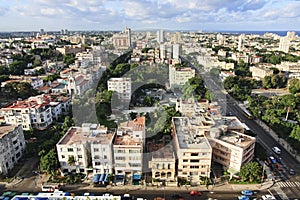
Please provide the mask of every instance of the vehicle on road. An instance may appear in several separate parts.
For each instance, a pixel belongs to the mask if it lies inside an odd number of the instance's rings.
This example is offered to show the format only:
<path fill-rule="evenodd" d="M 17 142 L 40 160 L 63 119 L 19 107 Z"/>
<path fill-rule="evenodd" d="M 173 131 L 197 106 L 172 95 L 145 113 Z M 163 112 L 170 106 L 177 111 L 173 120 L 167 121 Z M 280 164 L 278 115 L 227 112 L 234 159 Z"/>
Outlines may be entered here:
<path fill-rule="evenodd" d="M 238 199 L 241 200 L 250 200 L 249 196 L 241 195 L 243 196 L 238 196 Z"/>
<path fill-rule="evenodd" d="M 269 156 L 267 159 L 269 164 L 275 164 L 276 163 L 276 159 L 272 156 Z"/>
<path fill-rule="evenodd" d="M 283 169 L 282 165 L 278 163 L 276 163 L 276 168 L 277 166 L 278 171 L 282 171 Z"/>
<path fill-rule="evenodd" d="M 294 175 L 295 174 L 295 170 L 291 168 L 290 167 L 289 173 L 290 175 Z"/>
<path fill-rule="evenodd" d="M 266 194 L 268 195 L 263 195 L 262 198 L 264 200 L 276 200 L 276 198 L 272 195 Z"/>
<path fill-rule="evenodd" d="M 249 190 L 244 190 L 240 192 L 242 193 L 242 195 L 250 196 L 254 194 L 253 191 Z"/>
<path fill-rule="evenodd" d="M 201 192 L 196 190 L 192 190 L 191 192 L 190 190 L 190 195 L 193 196 L 200 196 L 203 194 Z"/>
<path fill-rule="evenodd" d="M 272 147 L 272 149 L 276 154 L 280 155 L 281 153 L 280 147 L 279 149 L 277 146 L 273 146 L 275 147 Z"/>

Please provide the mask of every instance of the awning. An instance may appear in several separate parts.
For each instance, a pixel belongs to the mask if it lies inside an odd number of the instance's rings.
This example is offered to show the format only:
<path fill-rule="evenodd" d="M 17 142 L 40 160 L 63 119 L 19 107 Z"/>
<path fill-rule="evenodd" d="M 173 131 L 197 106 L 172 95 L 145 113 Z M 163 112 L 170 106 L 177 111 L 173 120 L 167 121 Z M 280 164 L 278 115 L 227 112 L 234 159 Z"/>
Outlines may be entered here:
<path fill-rule="evenodd" d="M 94 174 L 93 181 L 95 183 L 99 182 L 100 176 L 100 174 Z"/>
<path fill-rule="evenodd" d="M 105 181 L 104 180 L 104 174 L 101 174 L 100 177 L 99 182 Z"/>
<path fill-rule="evenodd" d="M 108 182 L 107 177 L 108 179 L 109 174 L 105 174 L 104 182 Z"/>
<path fill-rule="evenodd" d="M 120 174 L 118 175 L 116 175 L 116 179 L 124 179 L 126 177 L 124 175 Z"/>
<path fill-rule="evenodd" d="M 133 180 L 141 180 L 141 175 L 139 174 L 134 174 L 132 177 Z"/>

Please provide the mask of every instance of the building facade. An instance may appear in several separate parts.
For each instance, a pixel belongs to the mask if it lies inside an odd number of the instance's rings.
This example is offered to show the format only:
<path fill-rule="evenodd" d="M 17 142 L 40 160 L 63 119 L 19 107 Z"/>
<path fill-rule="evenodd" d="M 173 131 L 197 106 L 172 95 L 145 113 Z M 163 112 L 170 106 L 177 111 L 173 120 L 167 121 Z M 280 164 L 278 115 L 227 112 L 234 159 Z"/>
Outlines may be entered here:
<path fill-rule="evenodd" d="M 3 124 L 5 125 L 0 125 L 0 174 L 6 175 L 14 166 L 17 162 L 19 162 L 25 150 L 26 144 L 23 132 L 22 125 L 7 125 Z"/>

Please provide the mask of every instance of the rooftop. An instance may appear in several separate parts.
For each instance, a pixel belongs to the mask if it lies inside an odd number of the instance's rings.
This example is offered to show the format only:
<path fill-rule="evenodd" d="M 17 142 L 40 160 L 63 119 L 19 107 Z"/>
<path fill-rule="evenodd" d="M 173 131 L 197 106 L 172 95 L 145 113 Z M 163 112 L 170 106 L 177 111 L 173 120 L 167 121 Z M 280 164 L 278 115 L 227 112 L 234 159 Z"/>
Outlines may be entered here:
<path fill-rule="evenodd" d="M 189 120 L 188 118 L 184 117 L 176 117 L 174 118 L 173 119 L 174 123 L 176 132 L 176 137 L 177 137 L 180 148 L 185 149 L 211 149 L 211 147 L 208 141 L 205 137 L 205 136 L 200 134 L 198 128 L 190 125 Z"/>
<path fill-rule="evenodd" d="M 218 137 L 216 139 L 223 141 L 236 146 L 243 147 L 247 146 L 255 140 L 255 138 L 248 136 L 244 134 L 239 133 L 235 131 L 228 131 L 223 134 L 222 134 Z"/>
<path fill-rule="evenodd" d="M 84 125 L 81 127 L 71 127 L 67 132 L 63 138 L 59 141 L 58 145 L 66 145 L 79 144 L 83 144 L 87 142 L 91 142 L 100 144 L 107 144 L 111 143 L 114 134 L 114 130 L 107 130 L 107 128 L 103 126 L 96 125 L 96 129 L 95 127 L 92 123 L 91 126 Z"/>
<path fill-rule="evenodd" d="M 114 143 L 114 145 L 118 145 L 131 146 L 142 146 L 142 140 L 137 138 L 133 138 L 133 136 L 125 134 L 126 135 L 120 136 L 116 135 Z"/>
<path fill-rule="evenodd" d="M 5 125 L 0 125 L 0 138 L 1 138 L 7 134 L 9 132 L 15 129 L 16 126 L 14 125 L 9 125 L 3 124 Z"/>

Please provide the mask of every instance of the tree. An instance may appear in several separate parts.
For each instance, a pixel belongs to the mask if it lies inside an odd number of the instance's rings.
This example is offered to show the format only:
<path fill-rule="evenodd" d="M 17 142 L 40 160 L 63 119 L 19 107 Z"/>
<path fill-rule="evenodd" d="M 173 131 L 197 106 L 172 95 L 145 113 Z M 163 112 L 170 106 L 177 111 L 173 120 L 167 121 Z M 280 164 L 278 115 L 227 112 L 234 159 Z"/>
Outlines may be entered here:
<path fill-rule="evenodd" d="M 257 182 L 259 182 L 261 180 L 262 172 L 262 167 L 256 162 L 250 162 L 242 167 L 239 173 L 240 178 L 241 176 L 242 181 Z"/>
<path fill-rule="evenodd" d="M 47 172 L 49 174 L 55 171 L 59 168 L 59 163 L 57 153 L 54 149 L 53 149 L 49 151 L 45 156 L 41 157 L 40 162 L 40 169 L 43 171 Z"/>
<path fill-rule="evenodd" d="M 265 76 L 262 82 L 262 87 L 268 89 L 273 87 L 271 80 L 271 76 Z"/>
<path fill-rule="evenodd" d="M 68 157 L 68 162 L 67 160 L 68 165 L 74 165 L 76 161 L 75 162 L 75 157 L 72 155 Z"/>
<path fill-rule="evenodd" d="M 293 130 L 291 132 L 289 137 L 290 137 L 300 142 L 300 126 L 299 125 L 295 125 L 297 126 L 294 126 Z"/>
<path fill-rule="evenodd" d="M 300 80 L 296 78 L 294 78 L 289 81 L 289 86 L 288 88 L 290 93 L 294 94 L 299 93 L 300 93 Z"/>

